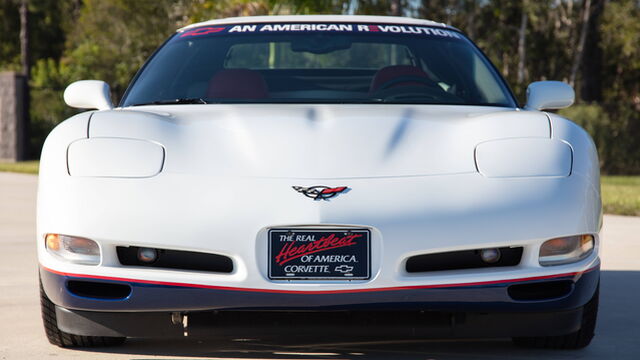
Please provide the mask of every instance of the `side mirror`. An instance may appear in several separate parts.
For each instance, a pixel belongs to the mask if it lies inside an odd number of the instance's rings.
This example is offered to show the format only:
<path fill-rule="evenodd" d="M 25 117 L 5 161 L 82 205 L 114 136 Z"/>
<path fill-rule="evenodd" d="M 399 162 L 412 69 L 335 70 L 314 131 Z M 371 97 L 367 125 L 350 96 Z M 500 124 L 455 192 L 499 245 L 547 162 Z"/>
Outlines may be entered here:
<path fill-rule="evenodd" d="M 108 110 L 114 108 L 110 96 L 110 89 L 108 84 L 103 81 L 95 80 L 81 80 L 71 84 L 64 90 L 64 99 L 66 104 L 71 107 L 83 109 L 89 109 Z"/>
<path fill-rule="evenodd" d="M 525 109 L 530 110 L 557 109 L 568 107 L 573 104 L 575 97 L 575 92 L 571 86 L 561 81 L 539 81 L 531 83 L 528 87 L 526 93 L 527 99 Z"/>

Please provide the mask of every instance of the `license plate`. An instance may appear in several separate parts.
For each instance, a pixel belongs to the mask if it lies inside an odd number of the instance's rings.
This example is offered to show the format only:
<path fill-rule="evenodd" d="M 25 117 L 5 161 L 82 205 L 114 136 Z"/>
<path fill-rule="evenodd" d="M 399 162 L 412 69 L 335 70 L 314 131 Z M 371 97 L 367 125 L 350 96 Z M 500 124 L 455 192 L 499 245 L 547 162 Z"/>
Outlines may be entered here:
<path fill-rule="evenodd" d="M 365 229 L 347 229 L 337 230 L 315 229 L 271 229 L 269 233 L 269 279 L 322 280 L 361 280 L 370 278 L 370 231 Z"/>

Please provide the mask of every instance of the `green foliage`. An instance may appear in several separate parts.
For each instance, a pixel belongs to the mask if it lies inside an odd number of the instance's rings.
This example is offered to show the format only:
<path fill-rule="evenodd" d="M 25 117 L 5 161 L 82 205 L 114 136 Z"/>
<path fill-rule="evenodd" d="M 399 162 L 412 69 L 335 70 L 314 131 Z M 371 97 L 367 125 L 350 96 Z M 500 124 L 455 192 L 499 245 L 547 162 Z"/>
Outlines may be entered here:
<path fill-rule="evenodd" d="M 65 88 L 71 81 L 72 77 L 72 70 L 70 66 L 50 58 L 38 60 L 32 69 L 31 78 L 30 103 L 32 104 L 30 108 L 30 154 L 38 155 L 48 133 L 61 121 L 77 112 L 65 105 L 62 95 Z"/>
<path fill-rule="evenodd" d="M 19 35 L 20 23 L 18 13 L 18 8 L 14 2 L 4 0 L 0 2 L 0 69 L 19 71 L 20 67 L 20 52 Z"/>
<path fill-rule="evenodd" d="M 289 13 L 294 14 L 335 14 L 348 13 L 352 3 L 348 1 L 336 0 L 268 0 L 269 13 L 273 14 Z"/>
<path fill-rule="evenodd" d="M 409 1 L 407 0 L 356 0 L 355 14 L 369 15 L 403 15 L 403 11 L 401 9 L 407 9 L 409 6 Z M 400 10 L 399 10 L 397 14 L 394 14 L 393 11 L 394 2 L 399 6 Z"/>
<path fill-rule="evenodd" d="M 601 185 L 603 208 L 605 213 L 623 215 L 640 216 L 640 177 L 636 176 L 603 176 L 601 179 Z"/>
<path fill-rule="evenodd" d="M 61 57 L 65 49 L 66 36 L 73 24 L 73 15 L 79 12 L 79 0 L 29 0 L 30 48 L 32 58 L 32 62 L 45 58 L 52 58 L 57 59 Z"/>
<path fill-rule="evenodd" d="M 0 162 L 0 172 L 10 172 L 19 173 L 34 174 L 38 174 L 39 168 L 39 161 L 26 161 L 22 162 L 8 163 Z"/>
<path fill-rule="evenodd" d="M 613 116 L 626 110 L 620 109 L 616 105 L 604 106 L 596 104 L 579 104 L 568 108 L 560 110 L 559 114 L 570 119 L 580 125 L 593 137 L 598 149 L 601 167 L 604 173 L 621 173 L 625 172 L 634 173 L 640 172 L 640 142 L 637 138 L 638 130 L 640 130 L 640 119 L 637 114 L 630 111 L 622 116 Z"/>
<path fill-rule="evenodd" d="M 638 156 L 640 121 L 640 2 L 632 0 L 621 0 L 609 3 L 605 9 L 600 27 L 602 38 L 601 46 L 603 51 L 603 82 L 607 84 L 603 88 L 603 102 L 612 117 L 619 124 L 621 138 L 616 141 L 624 143 L 616 145 L 624 146 L 631 153 L 627 156 L 632 162 L 630 171 L 639 172 L 640 168 Z M 628 166 L 621 164 L 611 171 L 619 171 Z"/>
<path fill-rule="evenodd" d="M 208 0 L 179 0 L 174 3 L 173 8 L 173 12 L 181 15 L 179 26 L 218 18 L 243 16 L 262 15 L 267 15 L 271 14 L 269 5 L 270 1 L 264 0 L 218 0 L 214 1 Z"/>
<path fill-rule="evenodd" d="M 627 65 L 636 69 L 640 68 L 640 29 L 640 6 L 637 1 L 631 0 L 620 0 L 615 2 L 611 2 L 606 8 L 601 28 L 603 36 L 603 43 L 608 55 L 615 55 L 620 60 L 624 60 Z"/>
<path fill-rule="evenodd" d="M 136 71 L 159 45 L 176 29 L 170 16 L 171 2 L 167 1 L 145 0 L 130 1 L 124 0 L 84 0 L 78 19 L 69 37 L 67 55 L 63 60 L 73 68 L 71 80 L 86 78 L 92 78 L 104 80 L 110 84 L 116 99 L 120 97 Z"/>
<path fill-rule="evenodd" d="M 611 157 L 611 150 L 609 146 L 612 137 L 617 136 L 619 132 L 611 121 L 608 115 L 602 107 L 596 104 L 584 104 L 582 105 L 575 105 L 565 109 L 560 110 L 558 114 L 567 118 L 575 122 L 589 132 L 597 146 L 601 165 L 606 164 Z"/>
<path fill-rule="evenodd" d="M 640 173 L 640 20 L 640 2 L 633 0 L 621 0 L 613 2 L 609 2 L 604 10 L 599 28 L 602 40 L 600 46 L 603 52 L 602 79 L 604 85 L 602 89 L 603 97 L 601 107 L 608 116 L 608 123 L 604 126 L 608 134 L 603 135 L 598 144 L 605 159 L 603 163 L 603 171 L 609 173 Z"/>
<path fill-rule="evenodd" d="M 59 58 L 64 50 L 65 36 L 73 19 L 70 15 L 77 12 L 76 6 L 77 0 L 29 0 L 29 23 L 31 60 L 45 58 Z M 0 70 L 8 70 L 21 71 L 20 62 L 20 45 L 19 41 L 20 25 L 20 20 L 18 6 L 19 0 L 0 0 Z"/>

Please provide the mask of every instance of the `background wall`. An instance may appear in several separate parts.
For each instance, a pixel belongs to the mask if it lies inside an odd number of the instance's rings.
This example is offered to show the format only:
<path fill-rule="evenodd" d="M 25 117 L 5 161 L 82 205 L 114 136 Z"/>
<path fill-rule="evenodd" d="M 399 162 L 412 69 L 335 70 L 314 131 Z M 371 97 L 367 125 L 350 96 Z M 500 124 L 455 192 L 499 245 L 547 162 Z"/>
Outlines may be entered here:
<path fill-rule="evenodd" d="M 13 72 L 0 72 L 0 161 L 5 161 L 12 162 L 24 160 L 25 156 L 25 119 L 26 106 L 25 102 L 26 96 L 26 80 L 24 76 Z"/>

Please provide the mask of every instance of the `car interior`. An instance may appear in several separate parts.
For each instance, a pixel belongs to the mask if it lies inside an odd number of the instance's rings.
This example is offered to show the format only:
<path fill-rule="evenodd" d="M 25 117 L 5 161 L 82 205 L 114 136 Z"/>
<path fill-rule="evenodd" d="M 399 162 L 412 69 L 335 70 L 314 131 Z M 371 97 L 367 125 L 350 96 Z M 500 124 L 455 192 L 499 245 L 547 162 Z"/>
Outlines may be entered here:
<path fill-rule="evenodd" d="M 308 35 L 265 35 L 245 37 L 235 35 L 170 41 L 165 47 L 163 55 L 154 57 L 137 78 L 128 98 L 142 98 L 147 101 L 127 100 L 131 105 L 165 99 L 202 99 L 208 102 L 302 102 L 355 103 L 398 102 L 440 104 L 477 104 L 502 105 L 506 104 L 504 85 L 498 82 L 492 70 L 467 42 L 438 39 L 422 40 L 407 36 L 379 37 Z"/>

